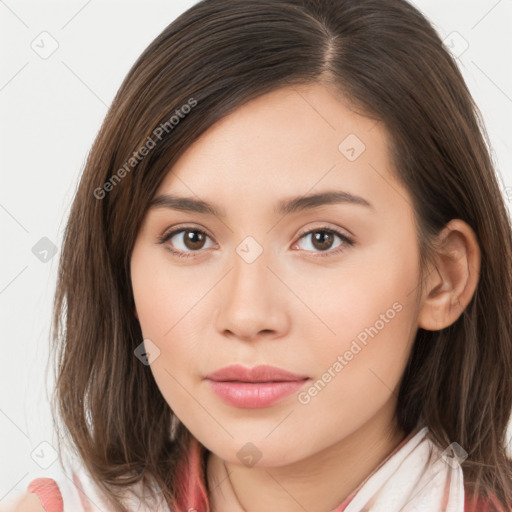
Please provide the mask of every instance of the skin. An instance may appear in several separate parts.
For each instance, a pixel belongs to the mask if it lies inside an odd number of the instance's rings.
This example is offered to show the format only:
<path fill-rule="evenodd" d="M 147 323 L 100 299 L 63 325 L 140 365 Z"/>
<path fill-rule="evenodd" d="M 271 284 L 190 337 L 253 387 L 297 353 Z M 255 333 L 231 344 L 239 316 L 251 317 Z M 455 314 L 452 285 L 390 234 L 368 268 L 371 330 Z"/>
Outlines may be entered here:
<path fill-rule="evenodd" d="M 131 256 L 131 275 L 137 315 L 145 339 L 150 339 L 161 352 L 149 367 L 170 408 L 209 452 L 207 473 L 212 511 L 309 510 L 333 510 L 383 461 L 406 435 L 396 427 L 395 414 L 398 387 L 418 328 L 437 330 L 453 323 L 466 307 L 476 287 L 480 262 L 478 243 L 469 225 L 454 219 L 439 236 L 442 243 L 435 263 L 426 273 L 424 292 L 419 294 L 420 269 L 415 220 L 409 193 L 395 178 L 387 147 L 388 136 L 383 125 L 351 111 L 346 101 L 322 84 L 280 89 L 253 100 L 211 127 L 186 151 L 165 178 L 156 194 L 170 193 L 202 199 L 225 210 L 226 217 L 160 207 L 148 210 Z M 235 362 L 249 367 L 267 363 L 311 378 L 301 391 L 307 390 L 349 349 L 359 333 L 372 326 L 397 302 L 402 307 L 362 348 L 307 404 L 299 402 L 297 392 L 264 409 L 242 409 L 224 403 L 202 378 L 209 373 Z M 329 190 L 343 190 L 364 198 L 372 208 L 356 204 L 331 204 L 282 216 L 272 211 L 279 200 Z M 187 244 L 182 232 L 160 245 L 158 236 L 182 227 L 207 233 L 203 243 Z M 365 143 L 365 150 L 352 162 L 337 147 L 351 133 Z M 315 244 L 311 230 L 336 229 L 354 241 L 350 246 L 335 235 L 330 245 Z M 250 264 L 235 249 L 250 235 L 263 252 Z M 236 454 L 250 441 L 262 456 L 254 466 L 244 465 Z M 180 259 L 166 250 L 166 246 L 192 255 Z"/>

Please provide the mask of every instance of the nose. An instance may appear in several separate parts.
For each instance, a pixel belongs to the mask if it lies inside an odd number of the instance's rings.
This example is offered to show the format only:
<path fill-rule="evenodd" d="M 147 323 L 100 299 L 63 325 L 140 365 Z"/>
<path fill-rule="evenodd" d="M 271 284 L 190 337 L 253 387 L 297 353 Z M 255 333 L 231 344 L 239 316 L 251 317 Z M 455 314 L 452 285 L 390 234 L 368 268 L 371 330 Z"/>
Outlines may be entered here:
<path fill-rule="evenodd" d="M 275 269 L 273 269 L 265 251 L 254 261 L 248 262 L 236 252 L 233 257 L 231 269 L 220 284 L 218 291 L 215 323 L 217 331 L 224 336 L 238 339 L 242 341 L 254 341 L 261 338 L 278 338 L 284 336 L 290 327 L 290 317 L 289 304 L 291 293 L 279 278 Z"/>

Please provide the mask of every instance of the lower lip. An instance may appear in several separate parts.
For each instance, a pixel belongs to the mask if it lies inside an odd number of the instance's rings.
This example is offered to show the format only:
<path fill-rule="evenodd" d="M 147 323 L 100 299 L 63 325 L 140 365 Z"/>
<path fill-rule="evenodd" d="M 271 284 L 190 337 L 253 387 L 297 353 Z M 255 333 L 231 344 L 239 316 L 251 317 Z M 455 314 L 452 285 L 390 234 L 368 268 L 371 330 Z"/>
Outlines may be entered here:
<path fill-rule="evenodd" d="M 305 379 L 296 381 L 263 382 L 252 383 L 233 381 L 215 381 L 207 379 L 213 391 L 229 404 L 241 408 L 261 408 L 269 406 L 282 398 L 291 394 L 299 390 L 305 383 L 309 379 Z"/>

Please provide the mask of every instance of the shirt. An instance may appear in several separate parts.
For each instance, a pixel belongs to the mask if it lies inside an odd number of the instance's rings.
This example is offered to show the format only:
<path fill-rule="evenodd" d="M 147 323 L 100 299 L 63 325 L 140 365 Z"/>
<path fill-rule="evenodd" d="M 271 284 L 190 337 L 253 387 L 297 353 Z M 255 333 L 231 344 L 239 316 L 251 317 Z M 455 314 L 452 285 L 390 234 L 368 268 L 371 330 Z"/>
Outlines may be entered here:
<path fill-rule="evenodd" d="M 72 470 L 70 476 L 60 468 L 53 470 L 54 474 L 33 479 L 28 486 L 27 490 L 36 494 L 47 512 L 106 512 L 109 508 L 108 502 L 83 466 L 75 465 Z M 366 481 L 388 468 L 388 473 L 383 473 L 387 481 L 390 463 L 402 462 L 407 459 L 407 449 L 409 454 L 414 453 L 414 447 L 432 442 L 426 437 L 427 428 L 425 427 L 419 431 L 413 431 L 405 438 L 371 474 L 361 485 L 364 495 Z M 171 512 L 167 504 L 162 501 L 157 503 L 146 504 L 138 497 L 142 495 L 140 484 L 131 488 L 132 494 L 125 503 L 129 511 L 146 512 Z M 461 512 L 498 512 L 498 508 L 492 503 L 498 500 L 479 498 L 472 508 L 469 504 L 468 493 L 464 490 L 464 506 Z M 199 476 L 199 467 L 197 459 L 201 456 L 201 452 L 191 447 L 190 453 L 194 453 L 196 457 L 190 457 L 188 466 L 184 466 L 184 476 L 188 483 Z M 358 495 L 359 487 L 341 504 L 333 512 L 344 511 Z M 422 503 L 412 506 L 414 510 L 429 512 L 439 512 L 433 510 L 431 503 Z M 409 459 L 409 463 L 422 463 L 425 459 Z M 409 476 L 410 470 L 404 470 L 406 478 Z M 393 491 L 401 491 L 399 487 Z M 417 450 L 416 453 L 426 453 Z M 385 512 L 395 512 L 390 510 Z"/>

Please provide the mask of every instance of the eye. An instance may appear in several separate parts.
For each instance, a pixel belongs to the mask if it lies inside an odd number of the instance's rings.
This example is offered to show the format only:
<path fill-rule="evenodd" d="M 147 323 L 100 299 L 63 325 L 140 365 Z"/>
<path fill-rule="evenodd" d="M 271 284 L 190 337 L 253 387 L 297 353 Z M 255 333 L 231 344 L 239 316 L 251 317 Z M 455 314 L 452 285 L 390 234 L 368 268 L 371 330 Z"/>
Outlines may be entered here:
<path fill-rule="evenodd" d="M 199 229 L 190 227 L 188 228 L 182 228 L 174 230 L 168 233 L 164 233 L 159 239 L 159 244 L 165 244 L 165 248 L 178 257 L 194 257 L 193 253 L 205 248 L 205 240 L 210 237 L 203 231 Z M 167 243 L 173 239 L 177 239 L 171 245 Z M 175 248 L 176 244 L 179 248 Z"/>
<path fill-rule="evenodd" d="M 300 240 L 310 237 L 311 241 L 311 245 L 314 253 L 317 248 L 320 254 L 316 254 L 315 257 L 333 256 L 343 252 L 347 247 L 354 245 L 354 241 L 344 234 L 332 228 L 322 227 L 309 231 L 300 236 Z M 335 238 L 342 240 L 333 250 L 329 250 L 334 242 Z"/>

